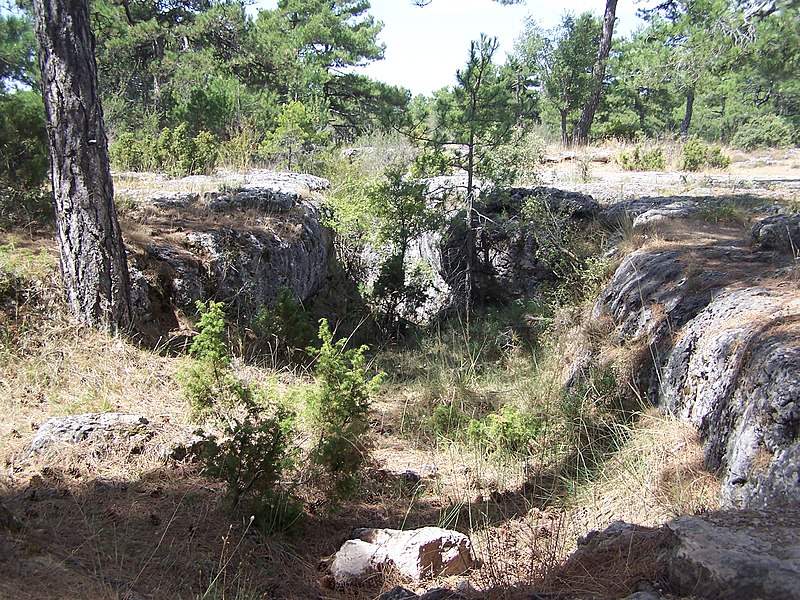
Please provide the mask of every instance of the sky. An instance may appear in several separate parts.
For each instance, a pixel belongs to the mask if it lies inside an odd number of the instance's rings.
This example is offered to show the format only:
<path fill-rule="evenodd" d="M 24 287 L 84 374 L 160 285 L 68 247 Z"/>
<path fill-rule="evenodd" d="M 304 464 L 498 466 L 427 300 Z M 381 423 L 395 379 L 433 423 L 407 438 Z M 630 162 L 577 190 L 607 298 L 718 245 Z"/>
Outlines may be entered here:
<path fill-rule="evenodd" d="M 471 40 L 478 40 L 481 33 L 497 37 L 500 44 L 500 63 L 513 48 L 514 41 L 523 29 L 526 18 L 530 15 L 545 29 L 557 26 L 563 12 L 570 11 L 578 14 L 588 10 L 601 17 L 605 7 L 604 0 L 528 0 L 522 5 L 504 6 L 490 0 L 433 0 L 427 7 L 417 7 L 409 0 L 371 0 L 372 7 L 369 12 L 385 24 L 379 38 L 386 46 L 385 58 L 359 70 L 373 79 L 410 89 L 413 94 L 429 94 L 434 90 L 455 84 L 455 74 L 466 62 Z M 618 2 L 615 35 L 627 34 L 641 23 L 636 16 L 636 0 L 622 0 Z M 260 8 L 275 8 L 278 0 L 257 0 L 251 11 Z"/>

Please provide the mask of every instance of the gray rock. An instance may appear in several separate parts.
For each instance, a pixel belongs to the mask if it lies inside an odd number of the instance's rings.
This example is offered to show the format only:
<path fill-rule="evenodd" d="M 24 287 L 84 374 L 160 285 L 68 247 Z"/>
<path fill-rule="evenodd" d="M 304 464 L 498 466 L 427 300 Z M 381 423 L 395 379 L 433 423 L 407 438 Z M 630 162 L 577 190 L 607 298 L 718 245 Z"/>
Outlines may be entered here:
<path fill-rule="evenodd" d="M 701 517 L 683 517 L 668 523 L 667 528 L 674 534 L 673 549 L 669 560 L 668 573 L 671 588 L 679 593 L 697 595 L 709 598 L 735 598 L 739 600 L 753 600 L 767 598 L 800 599 L 800 512 L 795 508 L 778 511 L 738 511 L 718 513 Z"/>
<path fill-rule="evenodd" d="M 655 582 L 681 596 L 744 600 L 775 598 L 800 600 L 800 509 L 795 506 L 763 510 L 729 510 L 694 516 L 680 517 L 657 529 L 617 522 L 605 530 L 590 534 L 563 564 L 557 567 L 551 579 L 554 585 L 543 592 L 553 592 L 558 598 L 576 580 L 587 587 L 587 574 L 591 573 L 591 583 L 598 588 L 583 587 L 585 597 L 593 596 L 592 589 L 607 595 L 610 589 L 619 590 L 619 598 L 625 593 L 631 594 L 624 600 L 659 600 L 659 595 L 649 582 Z"/>
<path fill-rule="evenodd" d="M 400 586 L 396 586 L 390 590 L 379 595 L 376 600 L 417 600 L 420 596 L 404 587 Z"/>
<path fill-rule="evenodd" d="M 434 588 L 424 593 L 420 598 L 420 600 L 467 600 L 466 596 L 457 591 L 454 591 L 447 588 Z"/>
<path fill-rule="evenodd" d="M 40 427 L 30 446 L 30 453 L 37 453 L 57 443 L 80 443 L 86 441 L 91 443 L 121 441 L 131 444 L 139 445 L 152 437 L 152 432 L 149 428 L 149 422 L 144 416 L 118 413 L 90 413 L 84 414 L 52 417 Z"/>
<path fill-rule="evenodd" d="M 420 529 L 405 531 L 389 529 L 359 529 L 354 532 L 355 539 L 347 540 L 336 554 L 330 568 L 332 576 L 337 585 L 346 585 L 360 582 L 385 566 L 393 566 L 397 571 L 415 581 L 442 575 L 446 576 L 463 574 L 474 565 L 474 559 L 469 538 L 459 532 L 433 527 L 426 527 Z"/>
<path fill-rule="evenodd" d="M 765 218 L 753 225 L 750 235 L 751 241 L 765 249 L 776 250 L 797 256 L 800 255 L 800 213 L 785 215 L 777 215 Z"/>
<path fill-rule="evenodd" d="M 529 198 L 539 198 L 545 201 L 550 210 L 564 214 L 574 219 L 595 219 L 601 212 L 601 206 L 592 196 L 578 192 L 543 186 L 536 186 L 528 188 L 511 188 L 508 192 L 512 204 L 520 206 Z M 490 212 L 500 212 L 490 204 L 489 208 Z"/>
<path fill-rule="evenodd" d="M 800 299 L 791 286 L 754 286 L 752 280 L 774 268 L 766 253 L 759 255 L 725 244 L 684 250 L 638 250 L 625 258 L 594 306 L 592 319 L 598 321 L 610 316 L 615 326 L 613 335 L 619 345 L 644 347 L 642 363 L 637 370 L 637 382 L 651 402 L 694 423 L 702 434 L 708 467 L 724 473 L 723 500 L 735 507 L 761 507 L 776 503 L 800 501 L 797 466 L 800 462 L 800 342 Z M 576 373 L 587 371 L 585 363 L 572 369 Z"/>
<path fill-rule="evenodd" d="M 746 288 L 722 292 L 683 329 L 681 337 L 667 355 L 660 371 L 660 403 L 668 410 L 694 423 L 700 432 L 704 443 L 707 466 L 713 470 L 723 470 L 723 497 L 733 506 L 760 507 L 775 503 L 800 502 L 798 471 L 800 465 L 800 371 L 800 300 L 790 293 L 762 288 Z"/>
<path fill-rule="evenodd" d="M 185 310 L 193 308 L 196 301 L 211 298 L 228 303 L 230 309 L 252 315 L 262 306 L 273 306 L 282 288 L 287 287 L 296 299 L 305 302 L 319 290 L 326 280 L 328 272 L 329 238 L 319 222 L 319 213 L 314 205 L 303 200 L 292 200 L 293 208 L 289 210 L 280 209 L 277 215 L 267 216 L 264 206 L 255 194 L 246 209 L 257 213 L 256 225 L 240 228 L 226 227 L 195 229 L 183 233 L 184 243 L 171 245 L 163 243 L 151 244 L 137 261 L 138 270 L 145 274 L 133 281 L 137 297 L 146 300 L 137 304 L 137 322 L 147 321 L 154 304 L 165 302 Z M 221 201 L 215 201 L 220 211 Z"/>

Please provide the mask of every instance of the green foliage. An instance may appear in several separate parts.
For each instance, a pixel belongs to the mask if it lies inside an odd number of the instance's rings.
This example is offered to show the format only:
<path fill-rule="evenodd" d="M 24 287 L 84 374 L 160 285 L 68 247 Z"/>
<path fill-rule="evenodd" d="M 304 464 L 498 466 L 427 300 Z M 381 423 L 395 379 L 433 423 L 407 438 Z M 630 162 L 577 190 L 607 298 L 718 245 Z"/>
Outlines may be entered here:
<path fill-rule="evenodd" d="M 567 143 L 569 137 L 568 126 L 576 120 L 577 112 L 584 104 L 591 89 L 591 73 L 600 39 L 601 27 L 599 19 L 590 13 L 586 12 L 577 17 L 569 13 L 565 14 L 559 27 L 554 47 L 545 53 L 544 59 L 548 65 L 544 80 L 544 88 L 546 97 L 559 114 L 563 142 Z"/>
<path fill-rule="evenodd" d="M 49 165 L 49 158 L 43 106 L 40 94 L 30 91 L 17 91 L 9 94 L 0 94 L 0 222 L 9 221 L 42 222 L 53 216 L 52 198 L 43 188 Z"/>
<path fill-rule="evenodd" d="M 714 144 L 707 149 L 706 156 L 706 163 L 710 168 L 725 169 L 729 167 L 731 163 L 731 158 L 722 150 L 721 146 Z"/>
<path fill-rule="evenodd" d="M 38 78 L 38 66 L 36 60 L 36 46 L 33 23 L 33 19 L 27 15 L 5 14 L 0 14 L 0 94 L 5 93 L 8 88 L 14 88 L 9 83 L 21 84 L 31 86 L 36 85 Z"/>
<path fill-rule="evenodd" d="M 294 415 L 266 399 L 264 392 L 240 380 L 230 367 L 230 355 L 225 339 L 226 324 L 223 303 L 211 301 L 205 303 L 198 301 L 198 331 L 190 348 L 193 363 L 180 371 L 177 376 L 196 416 L 211 416 L 222 425 L 222 434 L 203 433 L 205 443 L 202 457 L 205 475 L 226 482 L 232 506 L 237 507 L 246 500 L 257 527 L 266 532 L 286 531 L 299 519 L 303 507 L 291 494 L 280 486 L 282 475 L 295 465 L 297 450 L 290 446 L 294 431 Z"/>
<path fill-rule="evenodd" d="M 409 174 L 412 178 L 419 179 L 446 175 L 450 173 L 451 168 L 447 157 L 441 149 L 434 148 L 425 150 L 415 157 L 411 165 Z"/>
<path fill-rule="evenodd" d="M 268 134 L 261 145 L 259 152 L 263 157 L 272 162 L 277 166 L 289 170 L 308 169 L 309 163 L 309 158 L 315 150 L 326 145 L 328 138 L 328 134 L 324 129 L 323 117 L 320 110 L 312 110 L 300 101 L 292 101 L 281 107 L 278 117 L 276 129 Z"/>
<path fill-rule="evenodd" d="M 29 189 L 40 186 L 46 178 L 49 162 L 44 114 L 44 109 L 40 94 L 35 92 L 17 91 L 17 92 L 0 96 L 0 168 L 0 178 L 4 185 L 11 186 L 18 190 Z"/>
<path fill-rule="evenodd" d="M 731 142 L 733 146 L 747 150 L 753 150 L 759 148 L 782 148 L 791 146 L 795 139 L 796 133 L 787 121 L 776 115 L 759 115 L 759 117 L 738 128 Z"/>
<path fill-rule="evenodd" d="M 634 149 L 632 153 L 625 152 L 621 152 L 618 158 L 620 164 L 624 170 L 633 171 L 649 171 L 664 170 L 665 164 L 663 150 L 657 147 L 649 149 L 644 149 L 638 144 Z"/>
<path fill-rule="evenodd" d="M 570 304 L 579 302 L 590 296 L 610 277 L 611 261 L 599 256 L 599 250 L 602 240 L 601 233 L 596 229 L 583 227 L 579 230 L 577 224 L 566 214 L 551 206 L 545 198 L 531 196 L 526 199 L 521 212 L 521 226 L 526 235 L 536 243 L 536 258 L 553 273 L 555 280 L 549 292 L 555 302 L 559 304 Z"/>
<path fill-rule="evenodd" d="M 254 126 L 247 125 L 227 140 L 221 143 L 219 147 L 217 161 L 219 164 L 237 172 L 247 172 L 252 168 L 257 158 L 259 148 L 261 141 L 261 137 Z"/>
<path fill-rule="evenodd" d="M 310 454 L 311 461 L 323 470 L 333 488 L 334 494 L 343 497 L 349 495 L 355 488 L 358 472 L 365 459 L 367 448 L 366 436 L 369 429 L 368 413 L 371 397 L 375 394 L 382 379 L 382 374 L 369 378 L 365 355 L 368 347 L 346 349 L 347 340 L 335 341 L 326 320 L 322 318 L 319 330 L 320 348 L 308 347 L 308 353 L 315 358 L 314 373 L 318 381 L 316 388 L 308 393 L 306 399 L 310 422 L 317 433 L 317 440 Z"/>
<path fill-rule="evenodd" d="M 290 360 L 306 357 L 304 350 L 315 340 L 315 333 L 311 318 L 300 303 L 296 300 L 288 287 L 284 287 L 280 290 L 276 305 L 271 308 L 262 307 L 253 320 L 252 326 L 255 334 L 258 338 L 270 340 L 268 344 L 272 351 L 279 354 L 285 352 Z"/>
<path fill-rule="evenodd" d="M 683 156 L 682 169 L 688 171 L 698 171 L 704 166 L 706 157 L 706 146 L 701 140 L 694 138 L 689 140 L 684 144 L 683 151 Z"/>
<path fill-rule="evenodd" d="M 470 415 L 466 413 L 462 407 L 454 403 L 448 403 L 435 406 L 432 412 L 423 418 L 421 424 L 421 428 L 422 432 L 433 438 L 440 438 L 450 440 L 459 440 L 464 437 L 466 428 L 471 422 Z"/>
<path fill-rule="evenodd" d="M 217 416 L 236 406 L 252 407 L 255 403 L 253 390 L 233 373 L 230 367 L 230 356 L 225 338 L 226 323 L 223 303 L 211 301 L 207 304 L 198 300 L 197 307 L 200 318 L 197 325 L 198 331 L 190 348 L 190 354 L 194 360 L 178 372 L 177 379 L 184 387 L 184 394 L 189 402 L 195 417 Z"/>
<path fill-rule="evenodd" d="M 508 403 L 498 411 L 490 413 L 481 419 L 472 419 L 467 427 L 466 434 L 469 441 L 485 451 L 492 453 L 499 452 L 512 453 L 530 453 L 532 443 L 540 433 L 543 426 L 542 421 L 512 405 Z"/>
<path fill-rule="evenodd" d="M 162 170 L 175 177 L 193 174 L 210 174 L 216 166 L 218 151 L 218 142 L 209 131 L 200 131 L 194 137 L 190 137 L 188 124 L 183 123 L 172 129 L 166 128 L 156 137 L 146 134 L 139 135 L 128 132 L 122 134 L 111 144 L 110 153 L 116 168 L 123 170 L 140 171 L 151 171 Z"/>
<path fill-rule="evenodd" d="M 228 417 L 222 429 L 222 435 L 204 434 L 205 444 L 202 457 L 205 475 L 226 482 L 231 502 L 235 508 L 243 501 L 249 501 L 249 509 L 254 518 L 254 524 L 267 534 L 286 531 L 296 524 L 302 513 L 302 504 L 279 485 L 284 474 L 295 466 L 297 452 L 290 445 L 294 430 L 292 416 L 283 409 L 275 409 L 273 414 L 268 414 L 263 407 L 260 413 L 252 412 L 243 418 Z"/>
<path fill-rule="evenodd" d="M 714 145 L 710 147 L 700 140 L 696 138 L 692 138 L 685 143 L 683 149 L 683 170 L 690 171 L 697 171 L 707 167 L 724 169 L 730 166 L 731 161 L 730 157 L 725 154 L 720 146 Z"/>

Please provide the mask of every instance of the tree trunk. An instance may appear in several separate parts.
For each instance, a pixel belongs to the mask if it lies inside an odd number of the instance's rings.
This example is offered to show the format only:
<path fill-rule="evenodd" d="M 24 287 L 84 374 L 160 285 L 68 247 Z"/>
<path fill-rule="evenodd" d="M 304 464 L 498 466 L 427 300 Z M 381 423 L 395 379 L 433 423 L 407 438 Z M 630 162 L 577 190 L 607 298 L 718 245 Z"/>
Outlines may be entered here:
<path fill-rule="evenodd" d="M 606 67 L 606 61 L 610 52 L 612 40 L 617 0 L 607 0 L 603 22 L 602 37 L 592 72 L 592 88 L 591 93 L 584 106 L 579 120 L 575 127 L 574 139 L 577 144 L 584 145 L 588 143 L 591 126 L 599 103 Z"/>
<path fill-rule="evenodd" d="M 62 271 L 68 302 L 74 314 L 87 325 L 117 332 L 127 329 L 131 323 L 130 286 L 125 251 L 113 201 L 113 187 L 110 170 L 107 141 L 99 97 L 93 39 L 90 29 L 88 0 L 34 0 L 41 80 L 51 155 L 52 182 Z"/>
<path fill-rule="evenodd" d="M 686 91 L 686 101 L 685 114 L 681 126 L 681 135 L 683 139 L 687 139 L 693 112 L 693 106 L 695 99 L 695 91 L 693 86 Z"/>
<path fill-rule="evenodd" d="M 570 141 L 568 137 L 567 130 L 567 110 L 559 109 L 560 117 L 561 129 L 562 145 L 565 147 L 569 146 Z"/>
<path fill-rule="evenodd" d="M 466 264 L 464 276 L 464 301 L 465 320 L 468 326 L 471 319 L 472 305 L 473 301 L 476 258 L 476 243 L 475 202 L 474 163 L 475 141 L 475 131 L 471 128 L 469 136 L 468 152 L 466 212 L 465 220 L 466 232 Z"/>

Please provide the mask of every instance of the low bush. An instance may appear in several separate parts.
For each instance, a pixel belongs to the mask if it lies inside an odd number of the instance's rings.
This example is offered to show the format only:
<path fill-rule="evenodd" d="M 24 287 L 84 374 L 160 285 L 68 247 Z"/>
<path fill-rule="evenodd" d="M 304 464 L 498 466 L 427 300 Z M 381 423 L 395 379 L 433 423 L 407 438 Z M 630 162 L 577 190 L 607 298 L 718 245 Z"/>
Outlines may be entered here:
<path fill-rule="evenodd" d="M 639 144 L 634 148 L 633 153 L 621 152 L 617 160 L 624 170 L 633 171 L 655 171 L 665 169 L 664 151 L 660 148 L 643 149 Z"/>
<path fill-rule="evenodd" d="M 230 358 L 224 336 L 225 332 L 225 323 L 224 304 L 212 301 L 207 304 L 199 300 L 196 305 L 200 317 L 197 324 L 198 331 L 190 347 L 190 354 L 194 360 L 178 372 L 177 378 L 184 388 L 184 394 L 189 402 L 193 413 L 197 417 L 209 414 L 220 405 L 229 405 L 235 403 L 233 399 L 240 401 L 247 399 L 248 393 L 241 384 L 230 372 Z"/>
<path fill-rule="evenodd" d="M 265 344 L 273 356 L 286 358 L 295 362 L 301 361 L 307 356 L 305 349 L 313 343 L 316 337 L 310 316 L 301 303 L 296 300 L 288 287 L 283 287 L 280 291 L 276 304 L 270 308 L 262 307 L 253 319 L 251 326 L 254 334 L 261 344 Z"/>
<path fill-rule="evenodd" d="M 499 411 L 490 413 L 481 419 L 472 419 L 469 423 L 466 432 L 468 440 L 483 450 L 491 452 L 522 453 L 530 453 L 532 443 L 540 434 L 542 427 L 542 421 L 532 415 L 522 411 L 513 405 L 505 405 Z"/>
<path fill-rule="evenodd" d="M 161 170 L 174 177 L 178 177 L 193 174 L 210 174 L 216 166 L 218 155 L 218 142 L 211 133 L 201 130 L 195 136 L 191 136 L 187 124 L 183 123 L 172 129 L 164 128 L 157 137 L 149 134 L 138 135 L 128 132 L 122 134 L 111 144 L 110 152 L 115 168 L 123 170 L 138 171 L 156 171 Z"/>
<path fill-rule="evenodd" d="M 287 490 L 280 486 L 283 474 L 295 466 L 297 451 L 290 446 L 293 433 L 293 417 L 283 409 L 277 409 L 270 413 L 263 409 L 258 412 L 253 411 L 243 418 L 229 417 L 222 428 L 222 435 L 208 434 L 204 436 L 206 442 L 202 458 L 204 465 L 204 475 L 223 481 L 227 486 L 232 506 L 237 507 L 244 501 L 249 503 L 248 508 L 254 519 L 254 524 L 263 531 L 269 533 L 286 531 L 296 524 L 302 513 L 302 504 Z"/>
<path fill-rule="evenodd" d="M 682 169 L 686 171 L 697 171 L 701 169 L 705 163 L 706 152 L 706 148 L 704 143 L 698 139 L 694 138 L 686 141 L 683 148 L 683 154 Z"/>
<path fill-rule="evenodd" d="M 683 149 L 683 156 L 682 169 L 688 171 L 698 171 L 707 167 L 724 169 L 731 165 L 731 158 L 727 156 L 719 145 L 708 146 L 702 141 L 693 137 L 685 143 Z"/>
<path fill-rule="evenodd" d="M 346 348 L 347 340 L 335 340 L 326 320 L 322 318 L 319 329 L 320 348 L 309 347 L 307 351 L 315 359 L 314 372 L 318 384 L 304 395 L 311 424 L 316 434 L 316 441 L 310 455 L 311 462 L 320 468 L 327 479 L 335 496 L 345 498 L 354 490 L 358 473 L 367 453 L 367 435 L 369 428 L 368 412 L 371 400 L 383 378 L 381 374 L 369 377 L 366 362 L 366 346 L 350 349 Z"/>
<path fill-rule="evenodd" d="M 291 445 L 294 435 L 294 415 L 268 398 L 264 391 L 240 380 L 230 367 L 231 360 L 225 337 L 226 322 L 223 303 L 211 301 L 205 303 L 198 301 L 197 306 L 200 317 L 197 326 L 199 330 L 190 348 L 193 363 L 179 372 L 178 379 L 182 384 L 195 416 L 209 417 L 220 425 L 221 433 L 202 433 L 205 445 L 202 457 L 205 475 L 223 481 L 227 486 L 232 506 L 236 509 L 245 501 L 256 526 L 267 532 L 286 531 L 299 519 L 303 507 L 291 492 L 280 484 L 283 474 L 295 466 L 298 450 Z"/>

